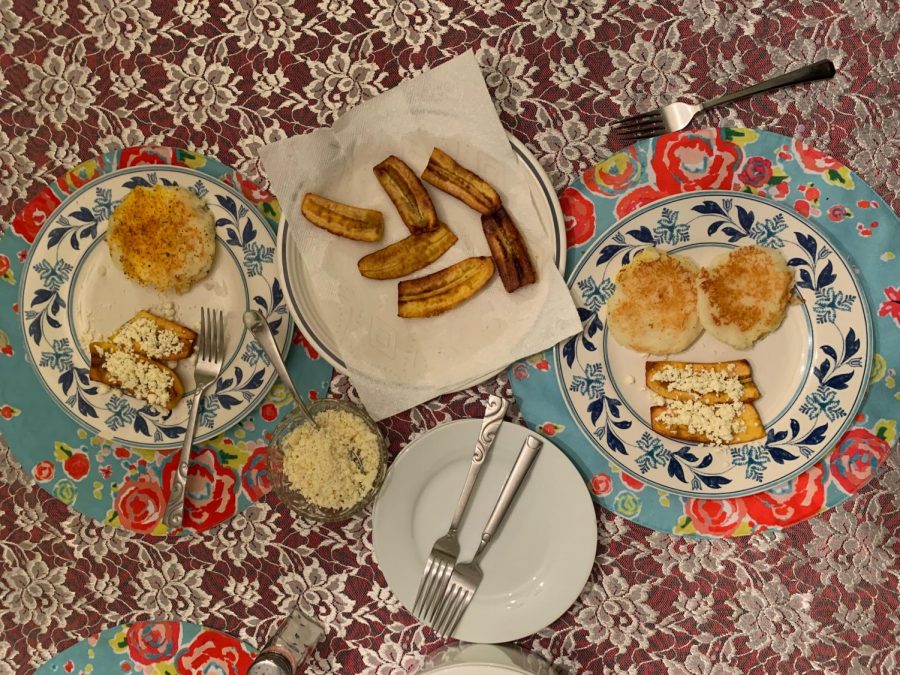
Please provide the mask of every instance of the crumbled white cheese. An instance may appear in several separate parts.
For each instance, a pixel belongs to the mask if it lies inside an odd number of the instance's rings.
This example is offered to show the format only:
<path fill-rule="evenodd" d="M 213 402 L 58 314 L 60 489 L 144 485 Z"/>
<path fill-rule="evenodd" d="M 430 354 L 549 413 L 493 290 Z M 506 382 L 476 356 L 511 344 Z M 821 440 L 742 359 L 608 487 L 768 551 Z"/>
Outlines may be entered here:
<path fill-rule="evenodd" d="M 371 490 L 378 468 L 379 443 L 377 437 L 363 420 L 349 412 L 340 410 L 325 410 L 315 416 L 318 428 L 309 423 L 299 426 L 286 437 L 284 443 L 284 472 L 291 486 L 301 492 L 310 502 L 324 508 L 335 509 L 345 509 L 354 506 Z M 350 449 L 356 449 L 365 471 L 360 472 L 350 456 Z"/>
<path fill-rule="evenodd" d="M 739 401 L 743 393 L 743 385 L 735 372 L 735 365 L 731 362 L 724 371 L 700 368 L 694 369 L 691 363 L 682 367 L 666 366 L 652 376 L 651 380 L 663 382 L 669 391 L 678 391 L 689 392 L 696 398 L 708 393 L 724 393 L 729 401 Z"/>
<path fill-rule="evenodd" d="M 97 382 L 95 385 L 97 394 L 102 395 L 109 393 L 110 387 L 104 383 Z"/>
<path fill-rule="evenodd" d="M 161 359 L 180 351 L 182 347 L 181 339 L 172 330 L 162 329 L 152 320 L 144 317 L 140 317 L 125 324 L 115 335 L 111 340 L 118 345 L 130 349 L 136 343 L 144 354 L 150 358 Z"/>
<path fill-rule="evenodd" d="M 118 350 L 109 353 L 105 357 L 103 365 L 110 377 L 119 386 L 133 392 L 135 396 L 143 399 L 154 405 L 165 405 L 170 397 L 170 390 L 174 383 L 171 373 L 163 370 L 153 363 L 139 357 L 130 351 Z"/>
<path fill-rule="evenodd" d="M 628 384 L 634 384 L 636 380 L 633 376 L 629 375 L 625 377 L 625 383 Z"/>
<path fill-rule="evenodd" d="M 747 428 L 740 416 L 744 405 L 741 401 L 719 404 L 708 405 L 694 399 L 685 401 L 668 401 L 666 407 L 658 419 L 664 424 L 671 427 L 678 426 L 686 427 L 690 433 L 706 436 L 714 443 L 729 443 L 735 434 L 743 431 Z"/>

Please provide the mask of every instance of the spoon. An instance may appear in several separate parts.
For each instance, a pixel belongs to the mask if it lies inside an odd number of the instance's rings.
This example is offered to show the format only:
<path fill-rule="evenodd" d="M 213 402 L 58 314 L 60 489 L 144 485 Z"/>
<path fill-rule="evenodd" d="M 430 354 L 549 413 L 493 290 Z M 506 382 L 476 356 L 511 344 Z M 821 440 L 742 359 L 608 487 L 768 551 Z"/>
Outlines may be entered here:
<path fill-rule="evenodd" d="M 264 315 L 258 310 L 247 310 L 243 316 L 244 325 L 252 334 L 265 353 L 282 381 L 294 398 L 303 415 L 317 428 L 319 427 L 293 383 L 278 349 L 274 336 Z M 364 473 L 364 466 L 356 448 L 351 448 L 349 452 L 351 459 L 361 473 Z"/>

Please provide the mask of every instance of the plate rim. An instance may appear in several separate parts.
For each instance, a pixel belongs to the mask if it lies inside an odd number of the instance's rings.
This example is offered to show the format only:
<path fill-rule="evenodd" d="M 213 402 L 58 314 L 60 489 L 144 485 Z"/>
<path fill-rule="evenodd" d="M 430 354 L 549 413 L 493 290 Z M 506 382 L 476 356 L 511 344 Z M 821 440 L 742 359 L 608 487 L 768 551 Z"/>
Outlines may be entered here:
<path fill-rule="evenodd" d="M 139 164 L 130 166 L 110 168 L 61 198 L 59 203 L 47 217 L 29 245 L 27 255 L 22 264 L 23 274 L 18 283 L 17 295 L 19 306 L 24 307 L 25 282 L 38 245 L 48 234 L 50 224 L 61 215 L 66 206 L 86 192 L 97 187 L 98 183 L 119 175 L 134 173 L 160 173 L 171 172 L 191 175 L 200 180 L 213 183 L 239 200 L 252 212 L 277 245 L 277 234 L 268 218 L 240 190 L 217 177 L 203 172 L 193 167 L 170 164 Z M 33 358 L 28 358 L 35 378 L 50 401 L 75 423 L 91 433 L 127 447 L 166 450 L 181 447 L 183 440 L 143 441 L 137 443 L 112 435 L 77 416 L 52 393 L 40 373 L 39 367 Z M 223 425 L 195 435 L 193 443 L 198 444 L 227 432 L 252 414 L 274 385 L 278 378 L 273 367 L 270 376 L 257 391 L 253 401 L 239 414 Z M 287 322 L 283 334 L 283 343 L 280 348 L 282 359 L 286 358 L 291 348 L 294 323 L 292 314 L 289 310 L 286 314 Z M 27 335 L 25 313 L 20 311 L 17 326 L 23 336 Z M 96 244 L 95 243 L 79 252 L 81 260 Z M 243 328 L 238 348 L 246 340 L 247 330 Z M 173 146 L 158 146 L 174 150 L 180 149 Z M 129 148 L 121 148 L 114 152 L 120 153 Z M 238 349 L 232 357 L 231 362 L 238 356 Z M 279 280 L 277 266 L 274 279 Z M 155 147 L 151 146 L 132 146 L 136 148 Z M 218 160 L 202 155 L 206 160 Z M 221 239 L 217 230 L 216 239 Z M 240 270 L 243 278 L 243 268 L 239 266 Z M 186 391 L 184 397 L 191 393 Z"/>
<path fill-rule="evenodd" d="M 556 253 L 556 266 L 564 279 L 568 252 L 564 217 L 557 193 L 549 177 L 534 155 L 525 144 L 510 132 L 506 131 L 507 138 L 518 160 L 527 167 L 530 175 L 540 188 L 547 200 L 554 231 L 554 244 L 557 248 Z M 290 277 L 287 267 L 286 254 L 289 224 L 282 210 L 277 233 L 275 258 L 276 272 L 284 288 L 287 307 L 292 318 L 305 337 L 318 352 L 338 373 L 349 376 L 350 372 L 342 358 L 324 345 L 304 318 L 295 295 L 291 290 Z M 491 373 L 454 386 L 457 391 L 477 385 L 507 369 L 507 365 Z"/>
<path fill-rule="evenodd" d="M 581 256 L 565 279 L 567 287 L 571 288 L 571 283 L 592 258 L 601 244 L 627 224 L 645 214 L 673 202 L 710 195 L 735 199 L 744 198 L 771 206 L 796 218 L 828 243 L 844 264 L 857 291 L 865 322 L 866 332 L 864 342 L 866 354 L 860 380 L 862 384 L 853 404 L 834 436 L 837 440 L 852 427 L 855 416 L 863 404 L 870 389 L 869 381 L 875 347 L 874 342 L 874 327 L 871 312 L 861 279 L 854 269 L 853 259 L 825 233 L 816 225 L 788 206 L 759 195 L 718 189 L 705 189 L 668 195 L 630 213 L 614 222 L 595 240 L 581 252 Z M 652 487 L 681 497 L 720 500 L 734 499 L 773 490 L 790 481 L 817 464 L 833 450 L 833 443 L 823 444 L 818 453 L 809 456 L 799 467 L 769 483 L 732 492 L 693 492 L 657 483 L 645 476 L 636 474 L 603 449 L 583 430 L 579 420 L 572 417 L 579 432 L 604 459 L 611 462 L 632 478 Z M 555 367 L 556 381 L 564 406 L 571 412 L 571 408 L 563 384 L 559 366 L 562 343 L 550 348 Z M 815 352 L 811 360 L 815 363 Z"/>
<path fill-rule="evenodd" d="M 586 514 L 590 512 L 591 531 L 590 562 L 586 566 L 582 580 L 578 585 L 572 584 L 573 591 L 565 596 L 559 594 L 555 597 L 571 597 L 558 613 L 554 608 L 553 617 L 525 633 L 514 631 L 507 635 L 501 633 L 498 639 L 484 639 L 483 635 L 473 642 L 483 644 L 498 644 L 515 641 L 533 634 L 557 620 L 561 616 L 577 601 L 590 577 L 597 558 L 597 547 L 599 540 L 597 521 L 596 506 L 578 468 L 563 450 L 552 441 L 542 434 L 537 433 L 525 426 L 505 419 L 502 425 L 518 429 L 517 433 L 528 435 L 538 435 L 545 445 L 553 448 L 572 475 L 572 485 L 578 484 L 583 496 Z M 390 586 L 376 550 L 376 535 L 379 509 L 383 508 L 384 500 L 390 486 L 390 474 L 397 462 L 408 456 L 423 444 L 432 434 L 445 432 L 448 428 L 469 425 L 473 427 L 473 439 L 477 437 L 477 432 L 480 427 L 481 418 L 464 418 L 450 421 L 432 428 L 411 441 L 397 454 L 392 462 L 385 485 L 374 503 L 372 513 L 372 545 L 373 559 L 385 577 L 385 583 L 403 609 L 418 622 L 418 619 Z M 466 453 L 463 457 L 467 456 L 471 448 L 460 446 L 460 453 Z M 472 642 L 466 636 L 462 637 L 453 636 L 463 641 Z M 569 577 L 581 579 L 583 575 L 574 573 Z M 585 526 L 585 537 L 588 529 L 586 519 Z M 580 536 L 579 541 L 585 538 Z"/>

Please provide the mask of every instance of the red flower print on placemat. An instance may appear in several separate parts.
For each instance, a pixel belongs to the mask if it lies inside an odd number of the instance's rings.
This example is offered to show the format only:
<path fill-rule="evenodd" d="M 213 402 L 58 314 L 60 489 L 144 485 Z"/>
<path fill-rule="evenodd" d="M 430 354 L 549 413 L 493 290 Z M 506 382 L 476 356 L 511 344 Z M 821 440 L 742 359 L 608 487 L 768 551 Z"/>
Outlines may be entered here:
<path fill-rule="evenodd" d="M 179 651 L 180 632 L 181 628 L 180 623 L 173 621 L 161 621 L 159 622 L 138 622 L 133 624 L 128 628 L 127 637 L 129 656 L 138 664 L 151 666 L 157 663 L 171 661 Z"/>
<path fill-rule="evenodd" d="M 899 328 L 900 326 L 900 287 L 888 287 L 883 290 L 887 299 L 879 306 L 878 315 L 882 317 L 891 317 Z"/>
<path fill-rule="evenodd" d="M 244 675 L 252 663 L 252 658 L 246 652 L 238 640 L 217 631 L 206 630 L 198 634 L 191 642 L 186 651 L 177 658 L 177 670 L 180 675 L 204 675 L 210 673 L 216 673 L 222 675 Z"/>
<path fill-rule="evenodd" d="M 715 500 L 690 498 L 685 501 L 685 513 L 690 517 L 696 531 L 700 534 L 724 537 L 732 535 L 741 524 L 746 514 L 746 510 L 741 499 L 733 499 Z"/>
<path fill-rule="evenodd" d="M 577 191 L 571 188 L 566 188 L 560 195 L 560 204 L 564 215 L 567 243 L 568 247 L 577 246 L 583 244 L 593 236 L 595 229 L 594 207 L 592 203 Z"/>
<path fill-rule="evenodd" d="M 811 468 L 783 486 L 774 490 L 747 496 L 742 499 L 752 520 L 759 525 L 783 527 L 816 514 L 822 508 L 825 497 L 825 484 L 826 474 L 821 463 Z"/>
<path fill-rule="evenodd" d="M 833 452 L 830 458 L 830 465 L 831 477 L 842 490 L 849 494 L 853 494 L 872 477 L 877 468 L 886 458 L 890 451 L 890 445 L 886 440 L 875 435 L 866 429 L 858 428 L 848 432 L 841 438 L 836 447 L 837 452 Z"/>

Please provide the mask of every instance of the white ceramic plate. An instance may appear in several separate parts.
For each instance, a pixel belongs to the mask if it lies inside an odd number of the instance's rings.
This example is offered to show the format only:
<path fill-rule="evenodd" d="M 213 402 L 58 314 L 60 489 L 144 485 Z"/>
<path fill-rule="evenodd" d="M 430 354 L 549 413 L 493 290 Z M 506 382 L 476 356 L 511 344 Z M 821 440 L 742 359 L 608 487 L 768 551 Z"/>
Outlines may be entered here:
<path fill-rule="evenodd" d="M 276 257 L 279 278 L 283 280 L 286 291 L 288 308 L 304 335 L 320 354 L 341 373 L 347 373 L 347 366 L 337 347 L 327 323 L 321 316 L 321 303 L 331 302 L 329 298 L 316 298 L 306 290 L 310 285 L 305 281 L 309 273 L 304 266 L 299 249 L 290 235 L 291 229 L 283 220 L 279 228 Z M 530 186 L 531 198 L 540 216 L 540 223 L 553 245 L 554 256 L 560 273 L 564 273 L 566 260 L 566 241 L 565 224 L 555 189 L 537 160 L 519 140 L 508 134 L 511 145 L 518 159 L 532 179 Z M 488 378 L 480 377 L 475 380 L 460 383 L 454 390 L 463 389 L 474 385 Z"/>
<path fill-rule="evenodd" d="M 859 281 L 849 262 L 818 228 L 774 202 L 748 194 L 709 191 L 683 194 L 664 199 L 623 219 L 592 245 L 567 279 L 584 325 L 584 331 L 553 350 L 561 394 L 579 429 L 599 452 L 638 480 L 676 494 L 721 499 L 769 490 L 804 471 L 829 451 L 851 423 L 867 389 L 873 349 L 871 319 Z M 716 450 L 656 435 L 649 423 L 651 396 L 644 386 L 645 361 L 667 358 L 636 353 L 618 344 L 606 329 L 606 305 L 614 290 L 616 273 L 640 250 L 650 244 L 691 259 L 701 266 L 737 246 L 756 245 L 780 250 L 795 273 L 796 289 L 804 302 L 788 307 L 783 325 L 747 350 L 735 350 L 705 332 L 689 349 L 671 357 L 678 360 L 703 362 L 748 359 L 762 396 L 754 403 L 768 434 L 764 439 Z"/>
<path fill-rule="evenodd" d="M 580 595 L 596 556 L 597 532 L 594 505 L 579 473 L 561 451 L 545 438 L 543 448 L 502 528 L 483 559 L 484 580 L 453 636 L 466 642 L 497 643 L 515 640 L 540 630 L 563 614 Z M 394 461 L 375 506 L 373 525 L 374 555 L 393 593 L 407 609 L 412 607 L 428 555 L 435 540 L 446 532 L 470 463 L 482 420 L 460 420 L 435 428 L 411 442 Z M 523 427 L 504 422 L 483 469 L 472 500 L 460 530 L 461 561 L 471 558 L 506 476 L 530 431 Z"/>
<path fill-rule="evenodd" d="M 200 307 L 224 310 L 227 358 L 216 384 L 202 400 L 196 442 L 218 435 L 250 413 L 266 394 L 276 375 L 250 333 L 243 327 L 242 316 L 247 307 L 264 310 L 283 354 L 288 349 L 292 326 L 274 264 L 275 235 L 258 211 L 239 191 L 199 171 L 180 166 L 147 165 L 114 170 L 67 197 L 38 234 L 30 252 L 20 290 L 22 332 L 39 380 L 63 410 L 79 424 L 110 441 L 132 447 L 168 448 L 182 445 L 188 409 L 185 399 L 170 413 L 163 413 L 144 402 L 114 389 L 102 392 L 88 377 L 90 340 L 104 338 L 141 309 L 160 311 L 168 302 L 174 306 L 177 321 L 199 329 Z M 215 262 L 208 277 L 183 294 L 163 294 L 133 282 L 111 263 L 105 238 L 109 214 L 133 187 L 157 184 L 178 184 L 203 197 L 216 218 L 217 248 Z M 188 393 L 194 388 L 192 360 L 184 360 L 176 369 Z"/>

